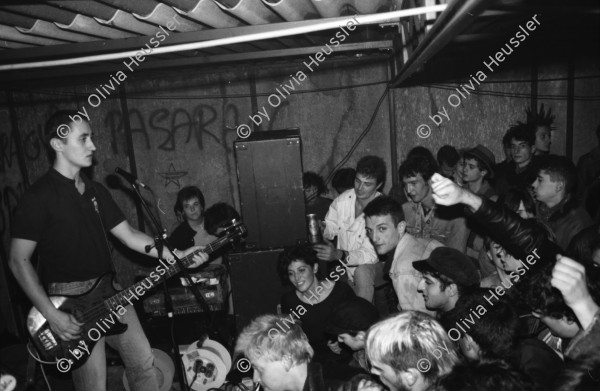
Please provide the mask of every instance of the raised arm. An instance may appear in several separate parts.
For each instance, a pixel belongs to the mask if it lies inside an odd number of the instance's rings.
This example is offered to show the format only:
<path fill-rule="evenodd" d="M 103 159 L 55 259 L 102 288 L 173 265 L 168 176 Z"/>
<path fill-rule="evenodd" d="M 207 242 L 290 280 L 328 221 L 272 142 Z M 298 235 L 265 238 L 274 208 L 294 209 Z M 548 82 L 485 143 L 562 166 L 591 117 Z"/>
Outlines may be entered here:
<path fill-rule="evenodd" d="M 436 203 L 443 205 L 464 204 L 471 213 L 470 218 L 476 219 L 486 230 L 490 237 L 505 248 L 509 253 L 518 258 L 524 258 L 538 248 L 543 255 L 539 256 L 554 263 L 555 254 L 561 250 L 556 244 L 550 242 L 546 237 L 545 233 L 530 220 L 526 220 L 504 206 L 478 196 L 459 186 L 450 180 L 438 174 L 433 174 L 432 181 L 433 197 Z"/>
<path fill-rule="evenodd" d="M 476 212 L 482 206 L 482 198 L 459 186 L 451 180 L 442 176 L 436 172 L 431 178 L 431 182 L 433 193 L 433 199 L 438 205 L 450 206 L 458 204 L 463 204 L 469 208 L 471 212 Z"/>
<path fill-rule="evenodd" d="M 553 269 L 551 284 L 560 291 L 567 305 L 572 309 L 580 323 L 583 330 L 587 330 L 591 325 L 600 310 L 600 308 L 594 301 L 588 290 L 585 268 L 582 264 L 572 259 L 558 255 L 556 264 Z"/>

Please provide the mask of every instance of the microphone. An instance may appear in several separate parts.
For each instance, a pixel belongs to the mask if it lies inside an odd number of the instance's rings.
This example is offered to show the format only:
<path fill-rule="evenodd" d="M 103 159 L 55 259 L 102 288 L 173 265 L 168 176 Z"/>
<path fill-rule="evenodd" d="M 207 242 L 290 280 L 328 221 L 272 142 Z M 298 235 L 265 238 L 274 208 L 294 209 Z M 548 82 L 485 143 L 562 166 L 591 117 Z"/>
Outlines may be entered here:
<path fill-rule="evenodd" d="M 118 174 L 130 183 L 141 187 L 149 190 L 149 187 L 140 181 L 132 174 L 118 167 L 118 164 L 115 160 L 109 159 L 104 161 L 103 166 L 106 171 L 110 173 L 114 173 Z"/>

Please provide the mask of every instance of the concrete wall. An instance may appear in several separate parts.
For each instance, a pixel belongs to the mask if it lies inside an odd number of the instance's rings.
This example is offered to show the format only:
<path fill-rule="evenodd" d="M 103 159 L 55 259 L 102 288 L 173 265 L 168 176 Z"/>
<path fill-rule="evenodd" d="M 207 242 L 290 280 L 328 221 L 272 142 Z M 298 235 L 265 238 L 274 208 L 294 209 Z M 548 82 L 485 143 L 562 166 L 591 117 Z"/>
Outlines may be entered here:
<path fill-rule="evenodd" d="M 272 66 L 230 68 L 203 73 L 196 71 L 163 71 L 159 74 L 136 75 L 126 81 L 122 99 L 116 90 L 92 108 L 87 99 L 99 85 L 109 81 L 109 77 L 99 77 L 84 85 L 19 91 L 13 94 L 14 103 L 9 107 L 6 93 L 0 91 L 0 215 L 1 255 L 5 274 L 9 239 L 11 213 L 24 189 L 47 170 L 48 165 L 40 137 L 46 118 L 57 108 L 86 107 L 94 130 L 98 164 L 94 170 L 95 179 L 104 183 L 107 174 L 101 164 L 111 158 L 125 169 L 136 170 L 139 178 L 154 189 L 155 197 L 145 193 L 148 200 L 158 207 L 164 226 L 171 228 L 177 223 L 173 210 L 176 194 L 185 185 L 197 185 L 203 190 L 208 206 L 221 200 L 239 208 L 236 166 L 232 147 L 238 124 L 249 124 L 258 109 L 268 114 L 269 120 L 263 119 L 256 132 L 298 127 L 302 136 L 304 170 L 315 171 L 326 177 L 349 152 L 366 127 L 385 88 L 389 73 L 385 63 L 346 65 L 336 65 L 308 74 L 299 60 Z M 444 144 L 465 147 L 483 143 L 494 152 L 498 161 L 502 160 L 501 137 L 513 121 L 525 119 L 524 108 L 529 106 L 532 87 L 530 69 L 515 69 L 491 75 L 469 95 L 462 90 L 465 97 L 448 99 L 459 84 L 469 83 L 470 77 L 440 85 L 419 86 L 393 90 L 376 113 L 373 126 L 343 166 L 354 166 L 359 158 L 367 154 L 379 155 L 387 162 L 389 171 L 403 159 L 410 148 L 420 144 L 435 152 Z M 579 157 L 594 145 L 593 131 L 600 121 L 598 101 L 575 101 L 574 142 L 573 157 Z M 552 152 L 566 153 L 566 81 L 550 82 L 539 81 L 538 86 L 539 95 L 560 95 L 559 100 L 538 99 L 554 110 L 557 116 Z M 128 252 L 117 251 L 116 261 L 124 284 L 130 284 L 136 274 L 150 271 L 150 264 Z M 110 190 L 133 226 L 138 226 L 136 208 L 129 190 L 124 186 Z M 600 79 L 575 80 L 575 95 L 600 95 Z M 566 77 L 566 64 L 560 63 L 539 68 L 539 79 Z M 600 74 L 597 63 L 576 63 L 576 75 Z M 448 117 L 437 127 L 429 117 L 445 109 Z M 426 138 L 418 137 L 416 129 L 421 124 L 430 125 L 431 135 Z M 299 70 L 305 71 L 308 79 L 293 81 Z M 391 187 L 392 179 L 388 173 L 386 190 Z M 269 96 L 283 92 L 280 101 Z M 390 129 L 390 116 L 395 122 L 395 129 Z M 389 142 L 394 131 L 396 145 Z M 392 163 L 394 149 L 399 158 Z M 8 300 L 5 294 L 0 298 L 4 304 Z"/>
<path fill-rule="evenodd" d="M 427 147 L 435 154 L 440 147 L 446 144 L 461 148 L 483 144 L 495 154 L 497 162 L 504 160 L 501 141 L 509 126 L 518 120 L 524 121 L 524 110 L 530 103 L 531 84 L 529 80 L 529 70 L 516 70 L 487 76 L 480 85 L 466 74 L 464 79 L 442 84 L 395 90 L 395 113 L 397 134 L 397 146 L 399 162 L 403 160 L 411 148 L 417 145 Z M 525 80 L 521 82 L 504 83 L 504 80 Z M 462 88 L 466 84 L 476 89 Z M 418 126 L 422 126 L 420 136 L 417 131 Z M 501 96 L 507 93 L 514 96 Z M 425 137 L 429 131 L 429 136 Z"/>

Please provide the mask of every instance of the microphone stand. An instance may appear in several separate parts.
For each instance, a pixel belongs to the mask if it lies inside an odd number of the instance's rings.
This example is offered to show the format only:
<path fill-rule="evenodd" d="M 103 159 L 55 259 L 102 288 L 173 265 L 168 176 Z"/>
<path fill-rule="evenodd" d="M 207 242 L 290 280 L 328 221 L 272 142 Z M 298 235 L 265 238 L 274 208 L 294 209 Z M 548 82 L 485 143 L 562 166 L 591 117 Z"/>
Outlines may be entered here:
<path fill-rule="evenodd" d="M 146 201 L 142 196 L 136 183 L 130 182 L 131 186 L 137 195 L 143 208 L 149 217 L 153 225 L 155 230 L 158 234 L 154 238 L 154 244 L 145 246 L 146 253 L 149 253 L 153 247 L 157 249 L 159 257 L 162 257 L 162 252 L 165 246 L 172 255 L 179 266 L 184 277 L 185 277 L 192 292 L 204 312 L 209 313 L 210 309 L 201 294 L 197 285 L 194 284 L 189 273 L 179 257 L 175 253 L 175 249 L 169 242 L 167 236 L 167 230 L 161 226 L 159 220 L 155 217 Z M 187 380 L 179 347 L 173 332 L 171 332 L 172 336 L 171 340 L 173 351 L 179 363 L 177 366 L 176 364 L 181 390 L 190 390 Z M 171 298 L 166 283 L 164 279 L 163 284 L 165 292 L 165 303 L 168 316 L 171 320 L 171 331 L 174 330 L 174 311 Z"/>

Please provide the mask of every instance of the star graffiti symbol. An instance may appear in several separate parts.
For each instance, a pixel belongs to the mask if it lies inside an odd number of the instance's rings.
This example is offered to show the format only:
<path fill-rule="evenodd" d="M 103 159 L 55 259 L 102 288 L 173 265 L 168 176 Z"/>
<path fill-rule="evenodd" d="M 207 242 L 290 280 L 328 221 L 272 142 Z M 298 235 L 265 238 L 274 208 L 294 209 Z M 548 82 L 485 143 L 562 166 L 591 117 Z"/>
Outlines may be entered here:
<path fill-rule="evenodd" d="M 165 179 L 165 187 L 172 183 L 179 188 L 181 187 L 180 181 L 178 180 L 189 173 L 186 171 L 176 171 L 173 163 L 170 164 L 168 171 L 162 172 L 157 172 L 161 177 Z"/>

